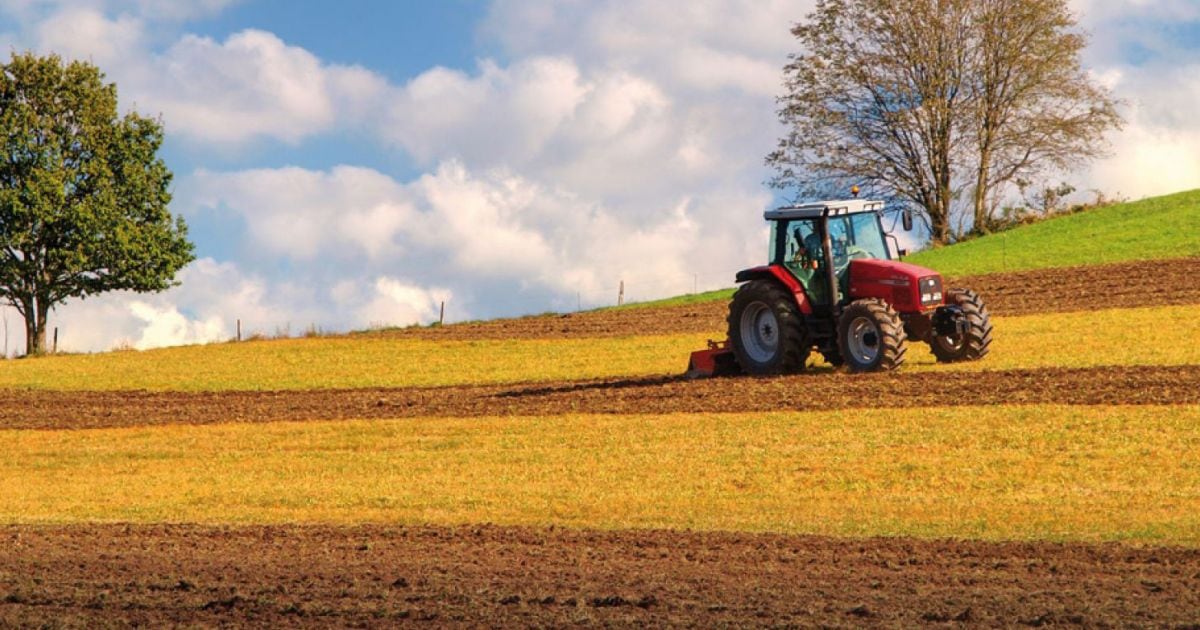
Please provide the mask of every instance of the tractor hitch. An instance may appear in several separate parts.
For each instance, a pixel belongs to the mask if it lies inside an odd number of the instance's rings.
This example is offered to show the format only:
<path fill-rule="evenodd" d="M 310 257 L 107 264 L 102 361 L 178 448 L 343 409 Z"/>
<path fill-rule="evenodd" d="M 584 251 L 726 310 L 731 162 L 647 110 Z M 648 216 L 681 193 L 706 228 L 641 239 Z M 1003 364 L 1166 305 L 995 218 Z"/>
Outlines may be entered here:
<path fill-rule="evenodd" d="M 967 315 L 959 305 L 946 305 L 938 308 L 933 315 L 932 322 L 936 336 L 955 337 L 965 335 L 970 332 L 970 325 Z"/>

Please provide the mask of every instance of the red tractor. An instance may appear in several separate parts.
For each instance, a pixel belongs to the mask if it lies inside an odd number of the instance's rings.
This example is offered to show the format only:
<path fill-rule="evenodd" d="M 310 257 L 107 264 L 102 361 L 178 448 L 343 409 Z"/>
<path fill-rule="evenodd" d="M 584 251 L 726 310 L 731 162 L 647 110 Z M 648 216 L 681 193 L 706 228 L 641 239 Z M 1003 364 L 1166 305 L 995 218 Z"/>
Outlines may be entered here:
<path fill-rule="evenodd" d="M 730 303 L 727 340 L 692 354 L 688 374 L 695 376 L 734 373 L 769 375 L 802 371 L 814 349 L 830 364 L 858 372 L 894 370 L 903 363 L 910 338 L 928 343 L 939 362 L 978 360 L 988 353 L 993 331 L 987 309 L 978 294 L 966 289 L 944 290 L 941 276 L 933 270 L 893 260 L 886 238 L 892 238 L 882 227 L 883 202 L 854 199 L 780 208 L 764 213 L 771 226 L 770 264 L 740 271 L 735 278 L 741 284 Z M 911 215 L 904 213 L 905 230 L 911 229 Z"/>

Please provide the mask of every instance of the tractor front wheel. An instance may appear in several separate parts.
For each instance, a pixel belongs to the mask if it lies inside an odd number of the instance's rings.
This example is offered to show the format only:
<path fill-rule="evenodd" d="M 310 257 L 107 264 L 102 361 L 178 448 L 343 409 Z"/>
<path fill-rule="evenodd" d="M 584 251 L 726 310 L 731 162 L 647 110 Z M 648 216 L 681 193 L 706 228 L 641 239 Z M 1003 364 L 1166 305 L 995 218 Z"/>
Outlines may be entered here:
<path fill-rule="evenodd" d="M 754 280 L 740 287 L 733 297 L 728 318 L 728 334 L 740 366 L 746 373 L 754 375 L 774 375 L 802 371 L 810 352 L 803 320 L 793 295 L 778 283 L 768 280 Z"/>
<path fill-rule="evenodd" d="M 872 298 L 854 301 L 847 306 L 839 319 L 838 332 L 839 352 L 846 366 L 853 372 L 889 371 L 898 368 L 904 361 L 907 348 L 906 344 L 907 338 L 901 318 L 887 302 Z"/>
<path fill-rule="evenodd" d="M 947 294 L 947 303 L 960 308 L 968 323 L 966 334 L 938 335 L 936 331 L 931 333 L 930 344 L 932 352 L 939 362 L 954 362 L 976 360 L 983 358 L 989 352 L 993 329 L 988 311 L 979 295 L 973 291 L 965 289 L 952 289 Z"/>

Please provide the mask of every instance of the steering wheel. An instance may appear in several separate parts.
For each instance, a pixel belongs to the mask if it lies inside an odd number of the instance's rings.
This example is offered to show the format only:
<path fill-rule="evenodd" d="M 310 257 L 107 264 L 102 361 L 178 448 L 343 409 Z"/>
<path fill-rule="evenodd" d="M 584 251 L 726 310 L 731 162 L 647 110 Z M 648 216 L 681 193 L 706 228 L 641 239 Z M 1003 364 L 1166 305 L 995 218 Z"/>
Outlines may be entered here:
<path fill-rule="evenodd" d="M 832 255 L 835 267 L 840 269 L 846 265 L 848 261 L 847 242 L 845 238 L 834 238 L 830 240 L 831 245 Z"/>
<path fill-rule="evenodd" d="M 859 259 L 868 259 L 872 257 L 870 253 L 861 247 L 848 248 L 847 255 L 850 260 Z"/>

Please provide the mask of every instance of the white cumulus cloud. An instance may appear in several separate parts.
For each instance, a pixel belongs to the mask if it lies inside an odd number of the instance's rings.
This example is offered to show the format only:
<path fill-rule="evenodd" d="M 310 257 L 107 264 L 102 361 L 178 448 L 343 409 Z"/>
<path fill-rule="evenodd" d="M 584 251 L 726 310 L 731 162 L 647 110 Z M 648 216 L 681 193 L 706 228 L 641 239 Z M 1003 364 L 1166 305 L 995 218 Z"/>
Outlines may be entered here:
<path fill-rule="evenodd" d="M 144 54 L 143 21 L 133 16 L 122 15 L 112 19 L 95 10 L 82 7 L 66 7 L 50 16 L 36 26 L 36 39 L 38 47 L 43 50 L 56 52 L 64 57 L 89 60 L 103 68 L 123 64 Z"/>
<path fill-rule="evenodd" d="M 219 316 L 213 316 L 201 321 L 191 320 L 182 314 L 176 307 L 170 306 L 159 307 L 139 300 L 133 300 L 127 304 L 133 316 L 144 324 L 140 332 L 140 336 L 133 345 L 136 349 L 140 349 L 208 342 L 226 338 L 226 327 Z"/>
<path fill-rule="evenodd" d="M 504 69 L 490 61 L 483 62 L 477 76 L 443 68 L 434 68 L 413 79 L 394 98 L 389 126 L 384 131 L 421 162 L 428 163 L 447 157 L 458 157 L 474 163 L 494 163 L 499 160 L 514 163 L 529 159 L 540 151 L 549 137 L 569 120 L 588 88 L 582 82 L 578 68 L 569 60 L 557 58 L 533 58 Z"/>
<path fill-rule="evenodd" d="M 406 201 L 403 186 L 377 171 L 360 167 L 338 166 L 325 173 L 298 168 L 254 169 L 229 173 L 219 173 L 202 170 L 182 180 L 177 195 L 186 214 L 199 208 L 215 209 L 223 204 L 241 216 L 247 225 L 251 242 L 273 255 L 303 260 L 318 256 L 335 257 L 347 247 L 365 251 L 373 257 L 391 249 L 394 235 L 415 212 Z"/>
<path fill-rule="evenodd" d="M 217 173 L 204 171 L 182 181 L 180 197 L 186 215 L 200 219 L 208 213 L 232 212 L 248 226 L 245 240 L 291 260 L 292 273 L 336 298 L 326 312 L 353 313 L 347 302 L 364 300 L 361 285 L 368 278 L 389 277 L 433 296 L 442 290 L 454 295 L 454 316 L 476 316 L 524 310 L 543 310 L 553 301 L 598 303 L 625 278 L 648 296 L 651 282 L 671 281 L 679 291 L 722 264 L 725 273 L 737 266 L 745 251 L 735 245 L 718 251 L 700 251 L 707 238 L 721 242 L 740 222 L 726 218 L 727 229 L 707 233 L 701 229 L 701 217 L 721 216 L 728 204 L 761 208 L 766 198 L 726 196 L 702 202 L 682 196 L 672 205 L 632 218 L 611 211 L 605 204 L 551 187 L 500 168 L 475 172 L 453 159 L 410 182 L 399 182 L 370 169 L 337 167 L 325 172 L 293 168 Z M 414 315 L 427 316 L 428 310 L 413 309 Z"/>
<path fill-rule="evenodd" d="M 352 124 L 351 115 L 365 115 L 378 92 L 384 89 L 385 82 L 366 69 L 325 64 L 303 48 L 290 46 L 271 33 L 246 29 L 221 42 L 188 34 L 160 55 L 153 58 L 147 67 L 135 67 L 132 71 L 137 77 L 128 88 L 141 109 L 164 114 L 168 130 L 200 143 L 236 143 L 265 136 L 294 144 L 340 125 Z"/>
<path fill-rule="evenodd" d="M 307 50 L 288 44 L 270 32 L 250 28 L 234 33 L 222 41 L 190 34 L 181 35 L 160 51 L 154 45 L 158 38 L 154 31 L 164 17 L 162 9 L 170 3 L 144 2 L 137 12 L 106 13 L 101 3 L 80 2 L 46 5 L 51 8 L 30 23 L 24 36 L 14 36 L 9 45 L 95 62 L 119 87 L 123 105 L 151 115 L 162 115 L 168 133 L 200 146 L 236 147 L 255 140 L 272 139 L 295 145 L 311 137 L 338 129 L 356 128 L 378 119 L 389 85 L 381 76 L 360 66 L 325 63 Z M 178 19 L 191 14 L 183 11 Z"/>
<path fill-rule="evenodd" d="M 436 321 L 440 315 L 441 305 L 453 299 L 453 292 L 445 289 L 426 289 L 395 278 L 380 276 L 373 285 L 374 293 L 370 301 L 359 309 L 361 318 L 366 318 L 371 326 L 382 326 Z"/>
<path fill-rule="evenodd" d="M 774 98 L 780 85 L 780 69 L 793 45 L 789 27 L 811 11 L 815 3 L 809 0 L 697 0 L 685 3 L 602 0 L 587 2 L 565 2 L 558 0 L 496 0 L 482 29 L 514 55 L 569 54 L 588 66 L 617 67 L 650 77 L 677 90 L 729 89 Z"/>

